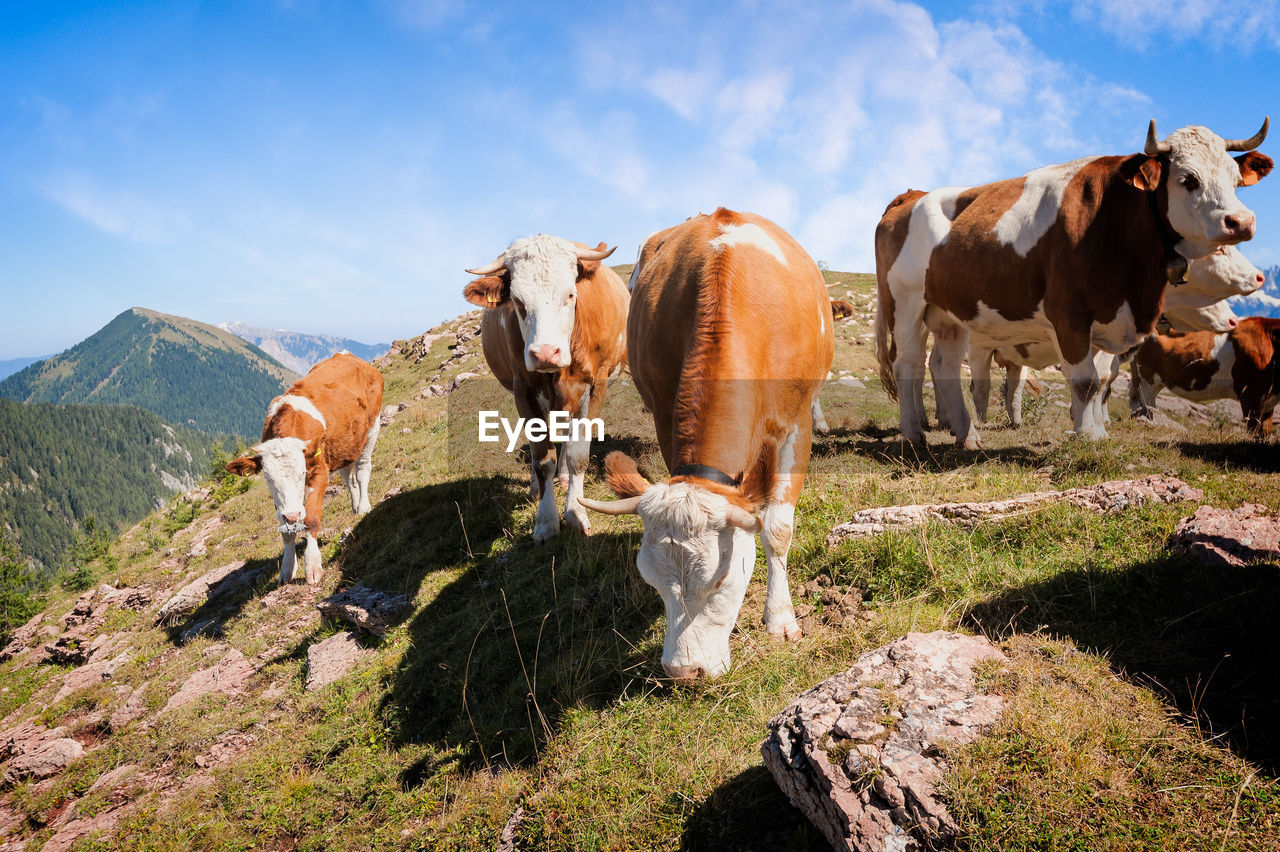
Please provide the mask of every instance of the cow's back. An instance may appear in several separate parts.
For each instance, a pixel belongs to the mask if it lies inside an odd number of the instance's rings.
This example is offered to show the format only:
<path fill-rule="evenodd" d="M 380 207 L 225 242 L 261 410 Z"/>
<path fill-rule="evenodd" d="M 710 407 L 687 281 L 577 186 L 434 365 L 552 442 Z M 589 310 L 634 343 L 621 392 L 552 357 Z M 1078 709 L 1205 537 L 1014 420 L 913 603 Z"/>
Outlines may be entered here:
<path fill-rule="evenodd" d="M 635 279 L 628 325 L 630 369 L 640 394 L 654 414 L 660 444 L 670 465 L 676 422 L 710 416 L 698 403 L 714 393 L 736 399 L 736 416 L 728 418 L 746 430 L 765 420 L 787 423 L 799 421 L 830 367 L 834 342 L 829 296 L 817 265 L 793 238 L 767 218 L 720 209 L 710 215 L 701 215 L 651 237 L 643 252 L 645 262 Z"/>
<path fill-rule="evenodd" d="M 340 469 L 358 458 L 380 413 L 384 385 L 381 373 L 369 363 L 346 352 L 329 357 L 315 366 L 286 392 L 285 397 L 298 396 L 308 399 L 323 418 L 324 449 L 330 469 Z"/>

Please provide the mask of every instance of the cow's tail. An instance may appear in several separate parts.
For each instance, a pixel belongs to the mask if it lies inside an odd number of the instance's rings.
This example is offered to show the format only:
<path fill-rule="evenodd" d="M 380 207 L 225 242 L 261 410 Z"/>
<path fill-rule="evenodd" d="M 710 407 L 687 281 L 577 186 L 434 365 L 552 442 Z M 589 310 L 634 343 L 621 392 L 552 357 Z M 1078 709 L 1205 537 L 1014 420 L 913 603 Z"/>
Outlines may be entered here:
<path fill-rule="evenodd" d="M 831 300 L 830 304 L 834 319 L 839 320 L 853 315 L 855 311 L 855 306 L 846 300 Z"/>
<path fill-rule="evenodd" d="M 878 270 L 878 293 L 875 322 L 875 346 L 882 386 L 891 399 L 896 401 L 898 396 L 893 367 L 893 363 L 896 356 L 896 344 L 893 338 L 892 327 L 894 303 L 886 281 L 885 271 Z"/>

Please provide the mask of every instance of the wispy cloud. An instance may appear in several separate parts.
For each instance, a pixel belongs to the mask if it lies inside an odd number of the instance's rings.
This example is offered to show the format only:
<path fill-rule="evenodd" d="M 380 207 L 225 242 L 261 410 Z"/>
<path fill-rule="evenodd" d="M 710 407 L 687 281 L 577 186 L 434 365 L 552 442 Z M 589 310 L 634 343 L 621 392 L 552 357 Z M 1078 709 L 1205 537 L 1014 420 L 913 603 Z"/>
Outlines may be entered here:
<path fill-rule="evenodd" d="M 106 233 L 145 243 L 159 243 L 169 238 L 175 229 L 185 224 L 185 215 L 164 209 L 162 205 L 131 190 L 102 186 L 92 178 L 81 174 L 70 174 L 51 179 L 41 188 L 48 198 L 88 224 Z"/>
<path fill-rule="evenodd" d="M 1225 52 L 1249 51 L 1259 47 L 1280 48 L 1280 4 L 1273 0 L 1254 0 L 1244 3 L 1215 0 L 1073 0 L 1072 13 L 1077 19 L 1095 25 L 1118 40 L 1143 47 L 1158 39 L 1179 43 L 1195 41 Z"/>

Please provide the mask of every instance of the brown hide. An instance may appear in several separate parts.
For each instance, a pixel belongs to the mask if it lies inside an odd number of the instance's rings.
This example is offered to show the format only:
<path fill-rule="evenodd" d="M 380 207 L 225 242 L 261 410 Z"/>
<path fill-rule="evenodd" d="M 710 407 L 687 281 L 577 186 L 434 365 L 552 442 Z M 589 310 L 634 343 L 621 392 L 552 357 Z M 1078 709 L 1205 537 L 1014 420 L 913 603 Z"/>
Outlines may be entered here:
<path fill-rule="evenodd" d="M 825 379 L 834 352 L 830 301 L 820 272 L 808 254 L 787 233 L 766 218 L 720 208 L 711 215 L 699 215 L 651 237 L 642 250 L 628 324 L 630 366 L 637 388 L 653 415 L 659 443 L 670 471 L 682 464 L 706 464 L 741 480 L 740 489 L 711 488 L 755 508 L 763 498 L 753 480 L 772 475 L 771 469 L 759 474 L 762 456 L 776 456 L 776 444 L 793 424 L 799 424 L 790 503 L 801 486 L 809 449 L 811 400 Z M 724 226 L 758 225 L 776 244 L 788 263 L 783 267 L 768 251 L 749 244 L 710 246 Z M 699 479 L 700 487 L 715 485 Z"/>
<path fill-rule="evenodd" d="M 887 283 L 887 275 L 895 262 L 906 239 L 912 211 L 917 200 L 927 193 L 923 191 L 910 189 L 894 198 L 887 207 L 875 231 L 875 249 L 877 284 L 876 346 L 882 384 L 891 399 L 897 399 L 896 380 L 893 374 L 892 365 L 897 356 L 896 344 L 891 333 L 894 321 L 894 300 Z"/>

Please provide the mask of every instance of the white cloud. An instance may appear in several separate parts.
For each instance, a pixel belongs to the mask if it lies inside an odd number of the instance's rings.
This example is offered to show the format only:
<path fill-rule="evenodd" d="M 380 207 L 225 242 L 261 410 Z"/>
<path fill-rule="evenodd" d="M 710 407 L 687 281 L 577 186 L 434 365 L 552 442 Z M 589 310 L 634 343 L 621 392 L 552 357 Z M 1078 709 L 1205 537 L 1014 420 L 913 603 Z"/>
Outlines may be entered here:
<path fill-rule="evenodd" d="M 1251 50 L 1260 44 L 1274 48 L 1280 47 L 1280 4 L 1273 0 L 1253 0 L 1247 3 L 1229 2 L 1222 0 L 1075 0 L 1071 12 L 1076 19 L 1095 24 L 1121 42 L 1145 46 L 1153 40 L 1163 39 L 1181 43 L 1191 40 L 1208 43 L 1219 51 Z"/>
<path fill-rule="evenodd" d="M 46 196 L 82 220 L 104 232 L 141 242 L 154 243 L 164 241 L 186 221 L 182 216 L 166 210 L 159 204 L 132 191 L 105 187 L 83 175 L 64 175 L 48 181 L 41 189 Z"/>

